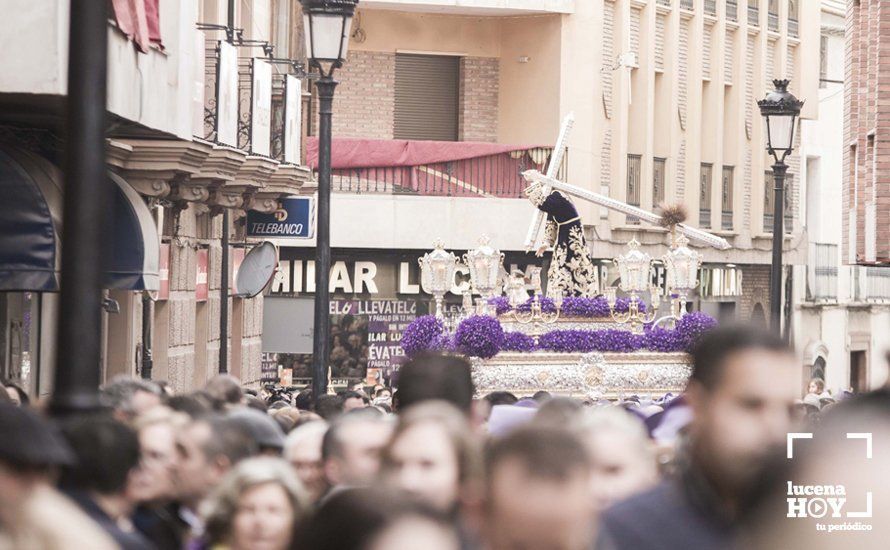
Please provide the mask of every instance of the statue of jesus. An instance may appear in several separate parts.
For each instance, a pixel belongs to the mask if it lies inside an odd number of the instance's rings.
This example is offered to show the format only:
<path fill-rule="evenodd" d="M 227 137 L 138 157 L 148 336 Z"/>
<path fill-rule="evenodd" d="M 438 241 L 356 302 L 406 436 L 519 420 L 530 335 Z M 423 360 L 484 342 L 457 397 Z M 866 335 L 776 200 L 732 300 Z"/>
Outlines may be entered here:
<path fill-rule="evenodd" d="M 547 274 L 547 295 L 552 297 L 559 293 L 564 297 L 573 296 L 596 297 L 599 293 L 598 271 L 592 261 L 583 233 L 583 227 L 577 209 L 568 197 L 560 191 L 554 190 L 547 194 L 540 182 L 535 182 L 525 189 L 526 196 L 537 208 L 546 213 L 545 240 L 535 253 L 541 258 L 547 250 L 552 248 L 552 259 Z"/>

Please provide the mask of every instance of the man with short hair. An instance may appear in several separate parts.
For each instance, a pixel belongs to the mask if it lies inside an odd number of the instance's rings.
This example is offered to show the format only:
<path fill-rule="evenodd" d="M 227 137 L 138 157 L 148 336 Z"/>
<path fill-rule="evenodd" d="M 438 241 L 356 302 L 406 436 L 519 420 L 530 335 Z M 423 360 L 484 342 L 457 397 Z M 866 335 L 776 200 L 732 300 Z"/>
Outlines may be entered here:
<path fill-rule="evenodd" d="M 322 458 L 322 444 L 324 436 L 329 427 L 325 421 L 311 421 L 292 430 L 286 437 L 284 448 L 284 457 L 293 467 L 298 477 L 309 493 L 312 503 L 316 501 L 327 491 L 328 487 L 324 474 Z"/>
<path fill-rule="evenodd" d="M 518 428 L 502 438 L 494 439 L 487 450 L 485 458 L 487 486 L 478 516 L 486 550 L 508 550 L 518 548 L 532 548 L 570 550 L 589 550 L 594 540 L 594 508 L 590 488 L 591 469 L 587 451 L 581 441 L 568 431 L 556 428 L 534 426 Z"/>
<path fill-rule="evenodd" d="M 101 397 L 104 403 L 113 409 L 115 417 L 124 422 L 129 422 L 153 408 L 159 406 L 163 403 L 162 389 L 156 384 L 146 380 L 130 378 L 122 375 L 115 378 L 101 388 Z"/>
<path fill-rule="evenodd" d="M 134 508 L 134 503 L 129 501 L 126 494 L 128 480 L 132 471 L 138 466 L 140 459 L 140 445 L 136 433 L 126 425 L 106 414 L 94 414 L 70 418 L 63 423 L 63 434 L 76 456 L 76 461 L 62 469 L 61 486 L 64 492 L 124 550 L 148 550 L 152 544 L 133 528 L 128 519 Z"/>
<path fill-rule="evenodd" d="M 244 394 L 238 379 L 230 375 L 223 374 L 219 374 L 210 379 L 206 384 L 204 389 L 213 400 L 216 407 L 221 410 L 234 405 L 241 405 L 244 401 Z"/>
<path fill-rule="evenodd" d="M 398 410 L 403 410 L 417 403 L 432 400 L 444 400 L 455 406 L 469 417 L 472 412 L 474 389 L 471 372 L 471 365 L 465 358 L 452 355 L 436 354 L 426 354 L 414 358 L 406 363 L 399 369 L 397 398 Z"/>
<path fill-rule="evenodd" d="M 342 393 L 340 396 L 343 402 L 343 411 L 348 412 L 352 410 L 366 408 L 370 402 L 367 397 L 356 391 L 352 390 L 349 390 Z"/>
<path fill-rule="evenodd" d="M 179 454 L 176 473 L 177 485 L 179 489 L 178 500 L 189 509 L 195 512 L 199 504 L 219 482 L 226 473 L 238 462 L 256 453 L 258 449 L 252 435 L 235 421 L 229 418 L 214 416 L 195 420 L 188 424 L 177 437 L 177 447 Z"/>
<path fill-rule="evenodd" d="M 387 443 L 392 430 L 392 424 L 377 411 L 373 409 L 361 409 L 340 416 L 331 424 L 322 441 L 322 459 L 325 477 L 332 489 L 369 485 L 376 478 L 380 465 L 380 455 L 383 448 Z"/>
<path fill-rule="evenodd" d="M 685 397 L 691 407 L 692 419 L 689 425 L 688 458 L 676 479 L 664 481 L 653 489 L 619 503 L 604 513 L 598 548 L 604 550 L 688 549 L 707 550 L 723 550 L 732 546 L 733 533 L 750 487 L 754 486 L 761 469 L 771 457 L 774 449 L 783 445 L 792 426 L 791 412 L 799 388 L 799 367 L 791 349 L 778 336 L 745 326 L 727 326 L 715 330 L 702 337 L 693 353 L 693 368 Z"/>

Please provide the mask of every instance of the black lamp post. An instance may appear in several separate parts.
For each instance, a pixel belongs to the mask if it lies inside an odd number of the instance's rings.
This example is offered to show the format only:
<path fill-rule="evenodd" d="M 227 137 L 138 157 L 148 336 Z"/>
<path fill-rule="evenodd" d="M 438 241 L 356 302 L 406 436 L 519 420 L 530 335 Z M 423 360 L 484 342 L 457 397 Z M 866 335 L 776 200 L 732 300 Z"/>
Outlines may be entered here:
<path fill-rule="evenodd" d="M 346 57 L 352 20 L 358 0 L 301 0 L 309 65 L 318 69 L 320 75 L 316 81 L 319 99 L 318 200 L 317 213 L 315 273 L 316 283 L 314 310 L 313 356 L 313 394 L 316 399 L 327 392 L 327 372 L 329 360 L 329 280 L 331 260 L 330 241 L 331 144 L 332 102 L 337 81 L 333 79 L 334 69 L 341 67 Z"/>
<path fill-rule="evenodd" d="M 787 169 L 785 159 L 792 151 L 795 125 L 803 104 L 787 90 L 789 80 L 774 80 L 775 90 L 767 94 L 766 98 L 758 102 L 761 113 L 766 120 L 767 136 L 767 149 L 774 159 L 773 169 L 774 183 L 774 207 L 772 260 L 770 275 L 770 326 L 777 331 L 781 331 L 781 311 L 784 228 L 784 186 Z"/>

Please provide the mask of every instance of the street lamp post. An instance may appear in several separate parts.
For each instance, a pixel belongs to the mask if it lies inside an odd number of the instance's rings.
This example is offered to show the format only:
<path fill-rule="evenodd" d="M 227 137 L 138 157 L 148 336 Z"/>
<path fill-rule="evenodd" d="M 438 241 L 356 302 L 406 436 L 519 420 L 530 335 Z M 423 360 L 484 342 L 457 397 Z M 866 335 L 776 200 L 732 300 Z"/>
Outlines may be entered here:
<path fill-rule="evenodd" d="M 770 277 L 770 325 L 776 331 L 781 331 L 783 250 L 784 236 L 784 187 L 787 168 L 785 160 L 793 148 L 794 129 L 803 103 L 787 90 L 789 80 L 774 80 L 775 90 L 767 94 L 766 98 L 757 103 L 766 122 L 767 136 L 767 150 L 774 158 L 773 170 L 774 184 L 774 206 L 772 259 Z"/>
<path fill-rule="evenodd" d="M 318 189 L 315 268 L 316 286 L 314 310 L 313 357 L 313 395 L 315 399 L 327 392 L 327 375 L 329 352 L 329 281 L 331 258 L 330 241 L 331 145 L 332 102 L 337 82 L 333 77 L 334 70 L 342 66 L 347 54 L 351 23 L 358 0 L 301 0 L 304 22 L 304 29 L 309 65 L 318 69 L 319 73 L 316 83 L 319 101 Z"/>

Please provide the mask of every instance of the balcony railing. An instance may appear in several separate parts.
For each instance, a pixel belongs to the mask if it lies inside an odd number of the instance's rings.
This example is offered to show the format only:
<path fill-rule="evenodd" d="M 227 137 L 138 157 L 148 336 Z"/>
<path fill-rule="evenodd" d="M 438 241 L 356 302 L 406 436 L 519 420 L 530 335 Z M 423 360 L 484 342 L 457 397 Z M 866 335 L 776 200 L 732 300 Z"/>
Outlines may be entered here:
<path fill-rule="evenodd" d="M 809 258 L 807 265 L 807 282 L 806 289 L 808 301 L 836 301 L 838 292 L 838 246 L 834 244 L 811 243 Z"/>
<path fill-rule="evenodd" d="M 890 267 L 853 266 L 852 289 L 853 301 L 860 302 L 885 303 L 890 302 Z"/>
<path fill-rule="evenodd" d="M 732 21 L 738 21 L 738 6 L 737 1 L 733 0 L 726 0 L 725 8 L 726 10 L 726 16 L 727 20 Z"/>
<path fill-rule="evenodd" d="M 711 228 L 711 210 L 702 208 L 699 211 L 699 227 L 704 228 Z"/>
<path fill-rule="evenodd" d="M 774 32 L 778 32 L 779 28 L 779 22 L 778 15 L 769 11 L 768 16 L 768 29 Z"/>
<path fill-rule="evenodd" d="M 672 0 L 657 0 L 657 4 L 663 6 L 667 7 L 671 7 Z"/>
<path fill-rule="evenodd" d="M 704 0 L 704 10 L 707 15 L 716 16 L 717 7 L 716 6 L 716 0 Z"/>
<path fill-rule="evenodd" d="M 690 10 L 688 11 L 693 11 L 695 7 L 695 3 L 694 0 L 680 0 L 680 5 L 681 9 Z"/>
<path fill-rule="evenodd" d="M 788 33 L 790 36 L 797 37 L 799 36 L 799 23 L 797 19 L 788 18 Z"/>
<path fill-rule="evenodd" d="M 337 192 L 360 193 L 404 194 L 432 196 L 524 198 L 523 191 L 528 184 L 521 175 L 523 171 L 533 169 L 544 172 L 553 151 L 553 147 L 538 147 L 458 160 L 408 166 L 373 166 L 332 170 L 332 189 Z M 565 157 L 556 177 L 564 182 L 567 178 L 567 160 Z"/>
<path fill-rule="evenodd" d="M 730 231 L 734 229 L 733 218 L 733 212 L 729 211 L 722 211 L 722 220 L 721 218 L 722 223 L 721 225 L 723 230 Z"/>
<path fill-rule="evenodd" d="M 753 6 L 749 5 L 747 11 L 748 24 L 752 26 L 759 26 L 759 9 L 757 6 Z"/>

